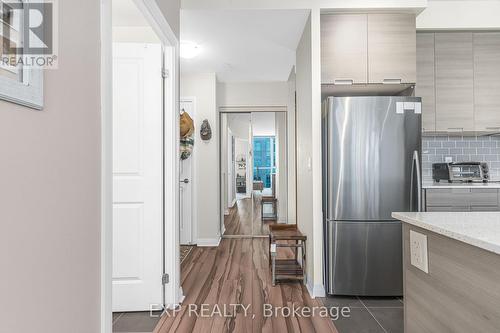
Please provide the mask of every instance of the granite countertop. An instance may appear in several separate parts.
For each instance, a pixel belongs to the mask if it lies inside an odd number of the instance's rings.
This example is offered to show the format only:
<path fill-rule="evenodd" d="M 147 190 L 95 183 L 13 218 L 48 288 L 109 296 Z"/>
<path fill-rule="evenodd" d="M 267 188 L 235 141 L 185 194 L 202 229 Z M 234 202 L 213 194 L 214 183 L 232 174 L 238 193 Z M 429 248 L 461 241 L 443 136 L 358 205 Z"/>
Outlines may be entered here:
<path fill-rule="evenodd" d="M 424 189 L 449 188 L 493 188 L 500 189 L 500 181 L 491 181 L 487 183 L 475 182 L 477 183 L 449 183 L 446 181 L 439 182 L 429 181 L 423 181 L 422 186 Z"/>
<path fill-rule="evenodd" d="M 396 212 L 391 215 L 397 219 L 409 224 L 468 244 L 500 255 L 500 212 Z"/>

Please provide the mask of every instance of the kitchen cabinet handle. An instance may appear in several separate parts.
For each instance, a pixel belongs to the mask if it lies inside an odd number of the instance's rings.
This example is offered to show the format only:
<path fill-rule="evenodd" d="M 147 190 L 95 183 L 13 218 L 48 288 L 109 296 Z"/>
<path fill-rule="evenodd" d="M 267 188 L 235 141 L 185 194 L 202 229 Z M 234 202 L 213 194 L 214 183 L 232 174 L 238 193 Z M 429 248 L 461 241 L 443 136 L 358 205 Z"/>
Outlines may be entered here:
<path fill-rule="evenodd" d="M 383 79 L 383 84 L 400 84 L 402 83 L 402 79 Z"/>
<path fill-rule="evenodd" d="M 351 79 L 335 79 L 334 82 L 334 84 L 339 85 L 351 85 L 353 84 L 353 80 Z"/>

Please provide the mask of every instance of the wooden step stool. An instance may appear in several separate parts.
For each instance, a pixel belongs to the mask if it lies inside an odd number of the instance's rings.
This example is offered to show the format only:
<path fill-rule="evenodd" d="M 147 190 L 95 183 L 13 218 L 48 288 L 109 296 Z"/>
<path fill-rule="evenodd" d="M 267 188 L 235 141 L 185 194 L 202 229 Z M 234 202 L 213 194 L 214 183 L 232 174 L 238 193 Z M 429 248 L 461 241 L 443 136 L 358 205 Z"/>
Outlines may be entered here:
<path fill-rule="evenodd" d="M 298 230 L 296 225 L 278 224 L 272 224 L 268 226 L 270 231 L 269 240 L 269 255 L 272 274 L 272 283 L 275 287 L 276 281 L 283 280 L 302 280 L 305 285 L 306 281 L 306 243 L 307 237 Z M 294 253 L 294 258 L 281 259 L 277 259 L 277 252 L 278 248 L 291 248 Z M 299 263 L 298 256 L 299 248 L 301 251 L 302 260 L 302 265 Z"/>

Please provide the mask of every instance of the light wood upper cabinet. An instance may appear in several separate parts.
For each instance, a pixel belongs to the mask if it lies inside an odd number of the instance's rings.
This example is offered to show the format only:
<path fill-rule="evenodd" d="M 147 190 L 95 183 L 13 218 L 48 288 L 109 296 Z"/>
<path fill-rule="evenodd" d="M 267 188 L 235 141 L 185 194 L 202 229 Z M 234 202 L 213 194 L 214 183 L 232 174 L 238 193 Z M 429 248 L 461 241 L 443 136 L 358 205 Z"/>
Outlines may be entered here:
<path fill-rule="evenodd" d="M 334 15 L 321 15 L 321 45 L 322 67 L 322 83 L 332 84 L 403 83 L 416 83 L 416 36 L 415 15 L 409 14 L 334 14 Z"/>
<path fill-rule="evenodd" d="M 473 52 L 472 33 L 435 33 L 435 58 L 436 110 L 436 130 L 449 132 L 456 131 L 474 131 L 474 93 Z"/>
<path fill-rule="evenodd" d="M 397 82 L 401 79 L 401 83 L 416 83 L 416 24 L 415 15 L 409 14 L 368 14 L 368 79 L 370 83 L 384 83 Z"/>
<path fill-rule="evenodd" d="M 346 14 L 344 15 L 323 15 L 321 18 L 321 41 L 322 71 L 322 83 L 367 83 L 367 59 L 368 55 L 367 46 L 367 14 Z"/>
<path fill-rule="evenodd" d="M 500 33 L 474 33 L 473 37 L 474 53 L 474 98 L 475 120 L 475 131 L 496 131 L 500 130 Z"/>
<path fill-rule="evenodd" d="M 416 63 L 417 61 L 417 71 L 415 92 L 415 96 L 422 98 L 422 128 L 424 132 L 431 132 L 435 131 L 436 118 L 435 101 L 436 97 L 435 92 L 435 63 L 434 40 L 434 33 L 419 33 L 416 38 L 417 50 Z"/>

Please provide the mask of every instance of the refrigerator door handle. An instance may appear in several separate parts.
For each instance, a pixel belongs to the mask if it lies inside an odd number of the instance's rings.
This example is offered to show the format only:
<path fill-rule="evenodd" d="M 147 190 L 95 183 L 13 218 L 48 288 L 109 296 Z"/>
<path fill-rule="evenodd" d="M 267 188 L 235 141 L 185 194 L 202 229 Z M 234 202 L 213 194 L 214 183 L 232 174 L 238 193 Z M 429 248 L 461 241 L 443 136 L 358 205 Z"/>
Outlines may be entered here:
<path fill-rule="evenodd" d="M 413 154 L 413 159 L 412 163 L 410 187 L 410 210 L 413 210 L 413 195 L 414 189 L 413 185 L 414 175 L 416 171 L 417 183 L 417 211 L 421 213 L 422 201 L 422 188 L 421 177 L 420 160 L 418 151 L 415 150 Z"/>

